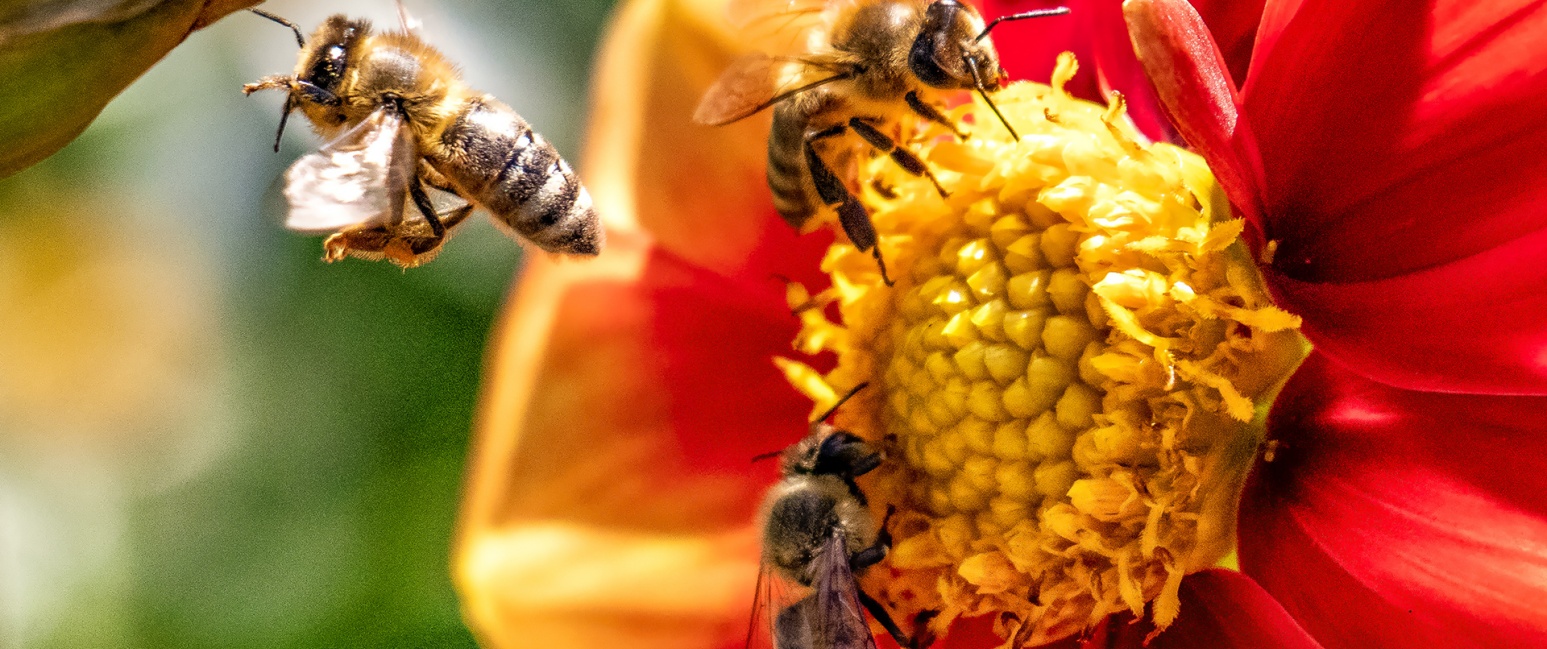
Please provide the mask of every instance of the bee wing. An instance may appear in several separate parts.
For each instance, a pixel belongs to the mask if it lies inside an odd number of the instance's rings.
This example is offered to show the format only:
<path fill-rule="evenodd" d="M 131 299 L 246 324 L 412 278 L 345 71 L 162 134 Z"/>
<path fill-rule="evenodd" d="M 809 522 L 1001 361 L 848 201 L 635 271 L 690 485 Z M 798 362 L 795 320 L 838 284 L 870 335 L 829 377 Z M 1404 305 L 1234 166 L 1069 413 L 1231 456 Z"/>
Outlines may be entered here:
<path fill-rule="evenodd" d="M 796 60 L 777 58 L 763 52 L 752 52 L 736 60 L 705 93 L 695 111 L 693 119 L 696 123 L 717 126 L 731 123 L 750 116 L 796 93 L 849 77 L 851 73 L 846 66 L 822 62 L 816 59 Z M 796 73 L 787 75 L 786 71 L 790 65 L 796 66 Z"/>
<path fill-rule="evenodd" d="M 397 223 L 402 217 L 406 191 L 417 157 L 416 145 L 401 116 L 386 108 L 374 112 L 365 120 L 316 152 L 302 157 L 286 173 L 285 195 L 290 205 L 285 227 L 302 232 L 332 232 L 360 224 Z"/>
<path fill-rule="evenodd" d="M 778 78 L 781 65 L 764 52 L 752 52 L 734 61 L 704 94 L 694 113 L 693 119 L 696 123 L 710 125 L 723 125 L 745 118 L 765 108 L 778 93 Z"/>
<path fill-rule="evenodd" d="M 817 51 L 826 46 L 829 27 L 850 8 L 863 0 L 732 0 L 727 9 L 727 16 L 731 25 L 739 30 L 739 36 L 753 48 L 783 55 L 797 55 Z"/>
<path fill-rule="evenodd" d="M 818 637 L 826 638 L 833 649 L 876 649 L 876 644 L 864 616 L 857 583 L 849 564 L 849 556 L 845 540 L 841 535 L 834 535 L 824 546 L 816 558 L 818 564 L 813 583 L 815 603 L 815 631 Z"/>
<path fill-rule="evenodd" d="M 798 15 L 822 12 L 832 0 L 731 0 L 727 7 L 727 16 L 732 26 L 742 28 L 764 20 L 782 16 Z"/>
<path fill-rule="evenodd" d="M 757 582 L 753 604 L 750 615 L 745 649 L 783 649 L 776 639 L 776 626 L 780 614 L 798 599 L 793 596 L 795 586 L 789 583 L 774 570 L 768 563 L 764 562 L 761 566 Z"/>

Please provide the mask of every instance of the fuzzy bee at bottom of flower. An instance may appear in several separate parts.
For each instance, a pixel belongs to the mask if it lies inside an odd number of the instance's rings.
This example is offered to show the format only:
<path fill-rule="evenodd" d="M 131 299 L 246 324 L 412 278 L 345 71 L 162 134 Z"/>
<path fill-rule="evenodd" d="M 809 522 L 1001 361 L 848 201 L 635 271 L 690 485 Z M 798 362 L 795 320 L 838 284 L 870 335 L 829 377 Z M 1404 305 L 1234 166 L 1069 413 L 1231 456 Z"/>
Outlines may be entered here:
<path fill-rule="evenodd" d="M 763 506 L 763 556 L 747 643 L 748 649 L 876 649 L 865 615 L 867 611 L 902 648 L 919 649 L 930 644 L 926 634 L 911 638 L 896 625 L 884 606 L 861 589 L 855 577 L 886 557 L 891 541 L 884 519 L 878 524 L 856 479 L 881 465 L 882 455 L 868 442 L 824 423 L 828 416 L 865 385 L 859 385 L 811 425 L 807 437 L 779 453 L 781 479 L 769 492 Z"/>

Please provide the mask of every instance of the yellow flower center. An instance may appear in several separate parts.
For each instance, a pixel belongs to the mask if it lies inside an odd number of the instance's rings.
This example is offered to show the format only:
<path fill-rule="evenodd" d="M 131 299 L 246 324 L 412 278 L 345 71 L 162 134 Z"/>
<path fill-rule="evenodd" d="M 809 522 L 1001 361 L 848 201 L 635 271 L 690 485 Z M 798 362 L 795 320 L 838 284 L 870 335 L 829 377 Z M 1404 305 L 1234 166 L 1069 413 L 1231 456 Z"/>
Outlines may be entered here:
<path fill-rule="evenodd" d="M 884 286 L 873 258 L 840 241 L 822 262 L 833 288 L 815 297 L 792 285 L 791 306 L 837 302 L 842 324 L 830 321 L 821 308 L 802 308 L 801 352 L 835 351 L 839 365 L 825 377 L 799 362 L 778 359 L 791 381 L 825 411 L 847 387 L 871 383 L 838 414 L 837 425 L 882 445 L 888 460 L 865 485 L 879 509 L 893 504 L 894 545 L 886 567 L 866 574 L 865 588 L 906 620 L 921 610 L 939 611 L 937 631 L 959 616 L 994 615 L 997 630 L 1015 646 L 1058 640 L 1120 610 L 1150 614 L 1161 629 L 1177 617 L 1182 575 L 1213 565 L 1232 550 L 1237 491 L 1261 443 L 1260 409 L 1303 354 L 1297 318 L 1272 307 L 1238 238 L 1242 230 L 1201 158 L 1169 144 L 1146 145 L 1125 118 L 1120 97 L 1107 108 L 1070 97 L 1061 87 L 1076 71 L 1073 56 L 1064 54 L 1050 86 L 1019 82 L 995 94 L 995 102 L 1023 137 L 1015 142 L 983 104 L 961 106 L 952 115 L 974 131 L 962 142 L 935 126 L 911 124 L 911 143 L 939 177 L 949 197 L 882 157 L 861 163 L 860 179 L 895 286 Z"/>

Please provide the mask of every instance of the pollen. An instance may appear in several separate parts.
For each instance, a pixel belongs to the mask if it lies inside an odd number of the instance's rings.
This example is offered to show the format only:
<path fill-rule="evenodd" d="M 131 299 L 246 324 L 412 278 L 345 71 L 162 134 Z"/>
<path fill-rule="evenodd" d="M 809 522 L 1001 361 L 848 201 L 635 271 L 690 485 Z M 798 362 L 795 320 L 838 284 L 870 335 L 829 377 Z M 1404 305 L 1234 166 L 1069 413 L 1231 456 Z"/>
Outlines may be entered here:
<path fill-rule="evenodd" d="M 994 95 L 994 101 L 1021 136 L 1017 142 L 982 103 L 959 106 L 950 115 L 973 132 L 963 141 L 937 125 L 904 124 L 905 141 L 934 171 L 948 195 L 881 156 L 859 163 L 858 179 L 895 286 L 885 286 L 873 257 L 840 240 L 821 262 L 833 285 L 815 296 L 793 285 L 788 296 L 803 325 L 794 347 L 803 353 L 835 352 L 838 364 L 826 375 L 791 359 L 778 360 L 791 382 L 823 412 L 853 385 L 870 384 L 840 411 L 836 424 L 881 445 L 887 460 L 863 485 L 878 508 L 895 507 L 888 570 L 870 570 L 864 586 L 903 620 L 932 610 L 937 633 L 959 617 L 989 616 L 1011 649 L 1062 639 L 1117 611 L 1150 617 L 1161 630 L 1181 614 L 1178 590 L 1184 574 L 1212 566 L 1233 550 L 1235 504 L 1243 477 L 1260 450 L 1264 407 L 1305 352 L 1297 318 L 1272 306 L 1240 237 L 1243 229 L 1201 158 L 1169 144 L 1149 144 L 1132 128 L 1119 95 L 1104 106 L 1070 97 L 1061 87 L 1076 71 L 1073 55 L 1064 54 L 1049 86 L 1019 81 Z"/>

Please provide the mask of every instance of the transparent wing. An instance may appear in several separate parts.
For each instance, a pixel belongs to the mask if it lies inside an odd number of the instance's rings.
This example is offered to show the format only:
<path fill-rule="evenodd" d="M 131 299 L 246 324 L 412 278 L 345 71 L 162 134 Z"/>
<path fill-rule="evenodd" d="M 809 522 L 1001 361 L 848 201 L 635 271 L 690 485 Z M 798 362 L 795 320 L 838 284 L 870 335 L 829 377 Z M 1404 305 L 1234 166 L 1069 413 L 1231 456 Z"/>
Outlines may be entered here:
<path fill-rule="evenodd" d="M 396 223 L 401 220 L 409 178 L 413 174 L 417 154 L 412 135 L 396 112 L 384 108 L 373 113 L 365 120 L 316 152 L 302 157 L 286 173 L 285 195 L 290 206 L 285 227 L 302 232 L 332 232 L 360 224 Z"/>
<path fill-rule="evenodd" d="M 815 58 L 807 59 L 792 59 L 775 57 L 763 52 L 754 52 L 737 59 L 705 93 L 695 111 L 693 118 L 695 122 L 708 125 L 723 125 L 748 117 L 796 93 L 849 77 L 851 73 L 848 66 Z"/>
<path fill-rule="evenodd" d="M 834 649 L 876 649 L 876 645 L 864 616 L 857 583 L 849 565 L 849 557 L 845 541 L 841 535 L 834 535 L 826 544 L 816 559 L 818 563 L 813 582 L 815 633 L 828 641 L 825 645 Z"/>
<path fill-rule="evenodd" d="M 731 0 L 727 7 L 727 16 L 731 25 L 740 28 L 745 27 L 761 21 L 783 16 L 819 13 L 831 4 L 832 0 Z"/>
<path fill-rule="evenodd" d="M 750 616 L 745 649 L 788 649 L 779 645 L 776 638 L 779 617 L 790 607 L 800 600 L 796 595 L 800 587 L 785 580 L 766 561 L 760 568 L 753 605 Z"/>
<path fill-rule="evenodd" d="M 693 118 L 696 123 L 711 125 L 727 124 L 749 116 L 768 106 L 778 93 L 780 70 L 785 67 L 764 52 L 753 52 L 738 59 L 730 65 L 705 93 L 695 111 Z"/>
<path fill-rule="evenodd" d="M 845 9 L 858 3 L 862 0 L 732 0 L 727 10 L 729 23 L 739 31 L 739 35 L 750 47 L 780 55 L 797 55 L 821 49 L 827 43 L 826 34 L 828 28 Z"/>

